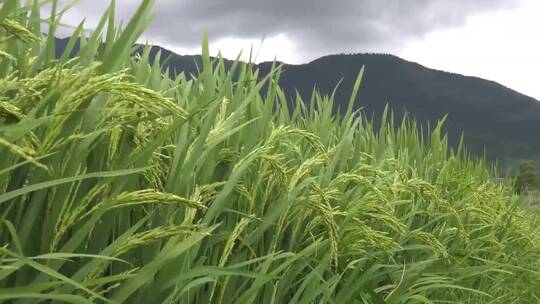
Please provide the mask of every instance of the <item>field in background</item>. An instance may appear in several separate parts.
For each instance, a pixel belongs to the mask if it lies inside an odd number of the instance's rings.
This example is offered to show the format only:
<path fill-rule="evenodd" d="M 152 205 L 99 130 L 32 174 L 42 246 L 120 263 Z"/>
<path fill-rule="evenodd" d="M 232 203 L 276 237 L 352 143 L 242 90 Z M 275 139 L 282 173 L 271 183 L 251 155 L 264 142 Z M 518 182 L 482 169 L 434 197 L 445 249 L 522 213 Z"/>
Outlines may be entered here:
<path fill-rule="evenodd" d="M 521 199 L 523 202 L 524 208 L 531 211 L 540 212 L 540 190 L 531 190 L 526 193 L 521 195 Z"/>

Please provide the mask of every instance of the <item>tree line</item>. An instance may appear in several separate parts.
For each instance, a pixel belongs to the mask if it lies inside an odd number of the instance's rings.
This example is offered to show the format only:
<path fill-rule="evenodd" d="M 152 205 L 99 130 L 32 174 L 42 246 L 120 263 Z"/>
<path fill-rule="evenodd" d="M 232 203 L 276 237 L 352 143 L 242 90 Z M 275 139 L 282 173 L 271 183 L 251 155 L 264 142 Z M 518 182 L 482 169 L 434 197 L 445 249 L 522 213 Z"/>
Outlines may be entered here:
<path fill-rule="evenodd" d="M 522 194 L 526 193 L 531 190 L 540 189 L 540 174 L 537 169 L 536 165 L 532 162 L 528 161 L 520 164 L 519 166 L 519 170 L 514 183 L 514 189 L 518 194 Z"/>

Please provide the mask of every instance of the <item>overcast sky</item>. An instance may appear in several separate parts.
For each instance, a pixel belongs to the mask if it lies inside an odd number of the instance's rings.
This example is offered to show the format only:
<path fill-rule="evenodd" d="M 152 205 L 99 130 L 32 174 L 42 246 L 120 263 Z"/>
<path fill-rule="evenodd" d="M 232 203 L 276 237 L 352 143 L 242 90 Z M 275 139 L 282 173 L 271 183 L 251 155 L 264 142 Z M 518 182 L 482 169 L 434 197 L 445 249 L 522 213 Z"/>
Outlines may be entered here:
<path fill-rule="evenodd" d="M 537 75 L 540 70 L 540 0 L 291 0 L 156 0 L 154 11 L 158 14 L 142 40 L 161 45 L 180 54 L 199 54 L 201 33 L 208 32 L 211 44 L 211 50 L 215 55 L 219 49 L 227 58 L 235 57 L 242 48 L 246 54 L 252 45 L 258 61 L 277 59 L 289 63 L 304 63 L 326 54 L 367 52 L 390 53 L 433 68 L 494 80 L 540 100 L 540 79 Z M 75 7 L 65 16 L 64 23 L 76 24 L 86 17 L 88 27 L 94 26 L 110 0 L 87 0 Z M 131 0 L 117 0 L 119 17 L 126 19 L 133 13 L 139 1 Z"/>

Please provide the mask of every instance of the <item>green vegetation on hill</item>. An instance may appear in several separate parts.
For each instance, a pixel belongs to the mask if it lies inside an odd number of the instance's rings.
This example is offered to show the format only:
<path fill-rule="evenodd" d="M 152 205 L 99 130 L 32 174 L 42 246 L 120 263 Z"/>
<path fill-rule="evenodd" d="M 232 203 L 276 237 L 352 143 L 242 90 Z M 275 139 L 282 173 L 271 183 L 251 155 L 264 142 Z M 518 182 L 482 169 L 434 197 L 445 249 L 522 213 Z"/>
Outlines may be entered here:
<path fill-rule="evenodd" d="M 201 73 L 189 80 L 183 73 L 172 79 L 156 60 L 150 64 L 148 47 L 142 55 L 130 58 L 135 41 L 147 23 L 151 1 L 146 0 L 122 32 L 114 28 L 114 1 L 93 35 L 83 38 L 78 27 L 71 41 L 84 38 L 74 57 L 69 44 L 62 56 L 56 55 L 54 36 L 59 20 L 53 12 L 47 35 L 42 36 L 39 5 L 22 6 L 17 2 L 3 2 L 0 12 L 0 219 L 0 301 L 11 303 L 487 303 L 536 303 L 540 296 L 540 248 L 537 223 L 522 210 L 510 185 L 494 182 L 489 164 L 471 157 L 460 145 L 450 150 L 441 124 L 424 133 L 414 121 L 405 119 L 396 124 L 391 111 L 386 111 L 378 128 L 351 106 L 336 116 L 332 98 L 314 94 L 307 105 L 297 98 L 293 110 L 279 82 L 280 70 L 275 68 L 262 79 L 250 64 L 234 62 L 228 71 L 223 60 L 210 61 L 207 43 L 203 42 Z M 358 77 L 350 98 L 353 102 L 361 81 Z M 102 31 L 106 41 L 99 44 Z"/>
<path fill-rule="evenodd" d="M 540 128 L 540 102 L 494 82 L 474 77 L 468 77 L 427 68 L 391 55 L 379 54 L 344 54 L 323 57 L 309 63 L 300 65 L 284 65 L 279 83 L 293 106 L 297 91 L 305 102 L 309 104 L 314 85 L 321 94 L 332 94 L 339 82 L 334 98 L 336 108 L 346 108 L 359 70 L 365 65 L 366 75 L 356 99 L 354 109 L 362 108 L 368 116 L 374 114 L 377 118 L 381 116 L 387 104 L 391 106 L 397 117 L 402 117 L 407 111 L 425 125 L 429 122 L 433 125 L 442 117 L 448 113 L 448 118 L 443 130 L 449 137 L 451 146 L 457 146 L 463 132 L 466 145 L 475 155 L 482 156 L 485 150 L 490 160 L 498 160 L 504 166 L 517 164 L 524 160 L 538 159 L 540 148 L 537 132 Z M 172 75 L 184 71 L 186 75 L 197 74 L 197 67 L 201 65 L 201 56 L 181 56 L 159 47 L 154 47 L 149 54 L 152 62 L 156 54 L 161 53 L 161 63 L 169 68 Z M 254 66 L 260 69 L 261 75 L 265 75 L 270 71 L 272 63 L 267 62 Z M 231 67 L 232 61 L 225 60 L 226 67 Z M 63 46 L 67 40 L 59 40 L 58 45 Z"/>
<path fill-rule="evenodd" d="M 519 167 L 519 171 L 517 174 L 514 186 L 516 193 L 520 194 L 525 193 L 531 190 L 540 190 L 540 174 L 537 170 L 535 165 L 531 162 L 522 162 Z"/>

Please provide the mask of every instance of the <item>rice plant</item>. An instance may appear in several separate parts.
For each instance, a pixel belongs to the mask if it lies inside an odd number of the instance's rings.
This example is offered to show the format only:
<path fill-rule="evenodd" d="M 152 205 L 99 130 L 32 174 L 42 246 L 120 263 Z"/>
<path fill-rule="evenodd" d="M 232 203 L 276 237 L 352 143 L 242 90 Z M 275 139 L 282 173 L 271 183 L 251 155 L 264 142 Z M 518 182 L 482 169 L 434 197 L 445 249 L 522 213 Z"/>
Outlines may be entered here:
<path fill-rule="evenodd" d="M 49 18 L 40 17 L 40 0 L 2 2 L 0 17 L 0 300 L 9 303 L 535 303 L 540 302 L 540 251 L 537 221 L 522 210 L 518 197 L 512 193 L 511 186 L 493 181 L 494 169 L 484 160 L 470 156 L 462 145 L 451 150 L 439 124 L 431 129 L 422 128 L 412 119 L 405 118 L 398 123 L 389 109 L 376 124 L 351 104 L 363 78 L 361 70 L 348 108 L 334 114 L 333 98 L 314 91 L 311 100 L 288 100 L 278 85 L 280 70 L 276 65 L 268 75 L 261 75 L 251 64 L 237 61 L 228 69 L 220 58 L 209 57 L 207 39 L 203 38 L 201 73 L 174 77 L 148 58 L 149 49 L 136 54 L 134 44 L 150 20 L 151 1 L 143 1 L 133 19 L 122 29 L 116 28 L 114 0 L 94 32 L 85 31 L 83 24 L 76 27 L 64 53 L 57 57 L 54 38 L 63 11 L 54 0 Z M 41 33 L 42 25 L 47 23 L 48 33 Z M 81 48 L 72 55 L 77 40 Z"/>

